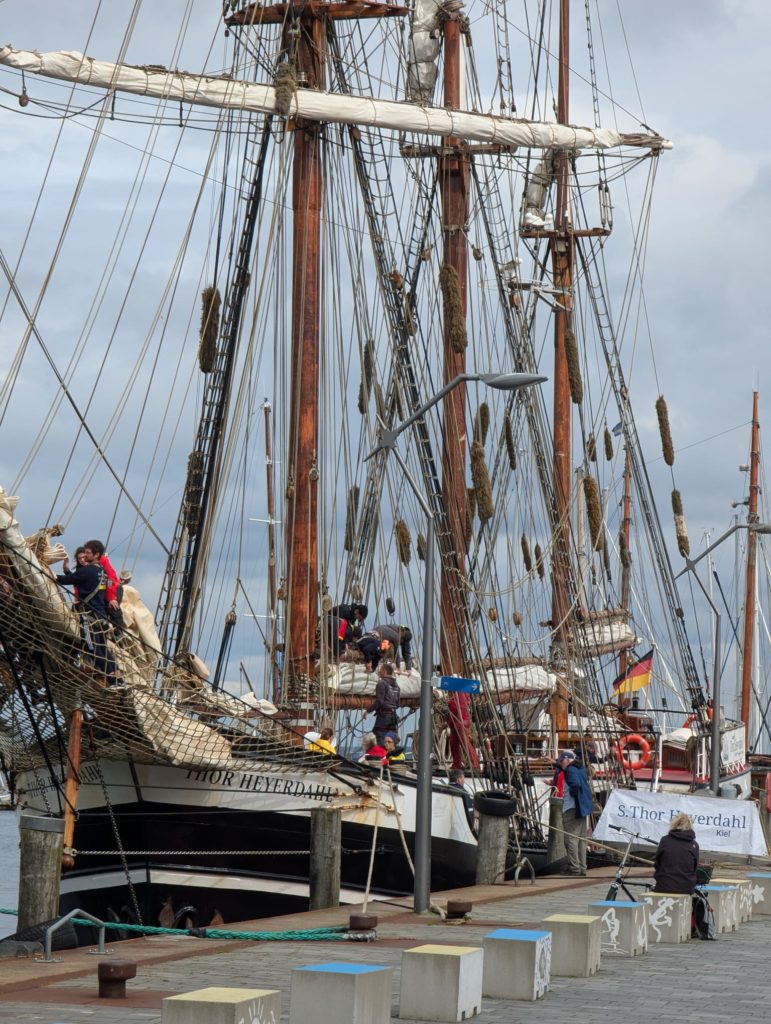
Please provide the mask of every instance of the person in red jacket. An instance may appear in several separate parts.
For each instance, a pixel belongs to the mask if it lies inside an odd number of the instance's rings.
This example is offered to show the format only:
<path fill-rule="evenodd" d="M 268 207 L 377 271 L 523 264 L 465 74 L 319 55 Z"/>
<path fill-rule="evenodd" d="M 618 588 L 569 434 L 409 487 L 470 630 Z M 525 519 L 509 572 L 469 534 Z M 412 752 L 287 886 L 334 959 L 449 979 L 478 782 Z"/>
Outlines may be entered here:
<path fill-rule="evenodd" d="M 479 761 L 477 753 L 472 741 L 470 730 L 470 699 L 469 694 L 462 692 L 454 692 L 448 703 L 448 712 L 449 738 L 453 769 L 460 769 L 464 767 L 464 763 L 467 758 L 469 766 L 474 769 L 479 768 Z"/>
<path fill-rule="evenodd" d="M 86 542 L 82 548 L 87 562 L 100 565 L 105 575 L 105 599 L 108 618 L 113 626 L 117 639 L 124 625 L 123 617 L 120 607 L 120 600 L 122 596 L 122 586 L 117 573 L 107 557 L 104 544 L 100 541 L 94 539 Z"/>

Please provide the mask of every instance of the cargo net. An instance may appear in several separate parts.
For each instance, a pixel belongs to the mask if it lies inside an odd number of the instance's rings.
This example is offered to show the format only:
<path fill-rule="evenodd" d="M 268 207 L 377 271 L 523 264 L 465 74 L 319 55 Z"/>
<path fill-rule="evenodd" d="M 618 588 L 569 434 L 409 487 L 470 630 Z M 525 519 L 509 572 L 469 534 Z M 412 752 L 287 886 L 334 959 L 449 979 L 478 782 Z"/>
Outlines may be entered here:
<path fill-rule="evenodd" d="M 83 756 L 205 769 L 249 771 L 323 772 L 341 761 L 337 757 L 304 748 L 300 737 L 275 715 L 275 709 L 212 690 L 196 671 L 198 660 L 189 654 L 169 662 L 134 606 L 120 632 L 104 620 L 73 607 L 72 596 L 57 583 L 49 564 L 64 553 L 50 546 L 50 530 L 24 539 L 13 516 L 16 501 L 0 489 L 0 754 L 5 769 L 20 770 L 61 763 L 66 756 L 67 725 L 74 710 L 83 711 Z"/>

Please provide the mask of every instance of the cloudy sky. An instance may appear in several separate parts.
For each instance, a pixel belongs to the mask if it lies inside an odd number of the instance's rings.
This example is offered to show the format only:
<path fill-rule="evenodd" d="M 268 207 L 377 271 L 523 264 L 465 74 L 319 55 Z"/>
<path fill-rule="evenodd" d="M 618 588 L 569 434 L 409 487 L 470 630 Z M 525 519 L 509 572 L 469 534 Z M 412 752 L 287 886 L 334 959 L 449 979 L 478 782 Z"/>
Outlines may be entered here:
<path fill-rule="evenodd" d="M 706 530 L 720 532 L 730 524 L 731 503 L 746 496 L 746 479 L 737 468 L 747 461 L 752 390 L 759 389 L 761 424 L 771 421 L 771 357 L 767 340 L 771 311 L 765 242 L 771 211 L 771 143 L 767 129 L 768 69 L 771 65 L 771 3 L 756 0 L 590 0 L 602 13 L 602 34 L 594 38 L 599 65 L 609 64 L 618 127 L 635 130 L 641 121 L 673 140 L 674 149 L 662 156 L 658 171 L 645 273 L 646 318 L 638 340 L 654 352 L 655 376 L 642 381 L 633 399 L 653 481 L 668 494 L 674 482 L 658 457 L 654 402 L 661 391 L 667 398 L 677 455 L 674 483 L 682 493 L 693 549 L 698 548 Z M 131 62 L 216 70 L 228 64 L 217 2 L 173 0 L 142 5 L 116 0 L 109 3 L 1 0 L 2 41 L 24 49 L 73 49 L 113 60 L 133 10 L 138 15 L 125 58 Z M 62 129 L 58 150 L 17 278 L 30 305 L 39 296 L 52 242 L 62 225 L 62 196 L 70 196 L 89 146 L 91 121 L 64 124 L 34 105 L 22 111 L 17 104 L 18 75 L 0 69 L 0 159 L 3 165 L 3 217 L 0 222 L 0 245 L 9 264 L 16 264 L 53 143 Z M 94 234 L 102 211 L 108 211 L 116 183 L 137 172 L 146 128 L 109 126 L 94 161 L 87 210 L 77 210 L 78 238 L 88 237 L 99 267 L 106 256 Z M 171 136 L 162 141 L 156 155 L 174 161 L 171 189 L 160 210 L 172 234 L 197 194 L 201 179 L 185 168 L 201 167 L 210 140 L 204 134 L 185 140 L 179 153 Z M 71 275 L 55 275 L 41 308 L 41 322 L 51 337 L 83 323 L 80 305 L 92 295 Z M 4 375 L 24 324 L 10 301 L 0 331 L 0 368 Z M 79 401 L 107 405 L 122 385 L 119 375 L 95 389 L 87 378 L 72 384 Z M 41 388 L 35 354 L 23 385 L 28 403 L 51 401 L 56 389 L 51 379 Z M 157 251 L 140 267 L 149 288 L 173 253 Z M 88 255 L 70 239 L 59 260 L 80 260 L 87 278 Z M 62 95 L 65 89 L 27 80 L 30 95 Z M 105 308 L 116 302 L 126 282 L 122 279 L 105 284 Z M 160 192 L 167 170 L 157 158 L 146 172 Z M 40 457 L 65 458 L 51 435 Z M 18 466 L 8 454 L 0 458 L 4 476 L 17 474 Z M 581 26 L 584 5 L 574 0 L 574 21 Z M 161 401 L 143 414 L 157 418 L 164 414 Z M 19 428 L 3 423 L 6 445 Z M 176 309 L 169 307 L 169 323 L 181 328 Z M 512 20 L 518 25 L 519 4 L 509 4 Z M 159 495 L 158 504 L 173 503 L 173 495 Z M 670 531 L 667 504 L 662 501 L 664 522 Z M 173 52 L 183 25 L 184 45 Z M 574 119 L 586 120 L 591 113 L 580 109 Z M 472 28 L 478 8 L 469 4 Z M 174 387 L 186 388 L 186 380 L 174 379 Z"/>

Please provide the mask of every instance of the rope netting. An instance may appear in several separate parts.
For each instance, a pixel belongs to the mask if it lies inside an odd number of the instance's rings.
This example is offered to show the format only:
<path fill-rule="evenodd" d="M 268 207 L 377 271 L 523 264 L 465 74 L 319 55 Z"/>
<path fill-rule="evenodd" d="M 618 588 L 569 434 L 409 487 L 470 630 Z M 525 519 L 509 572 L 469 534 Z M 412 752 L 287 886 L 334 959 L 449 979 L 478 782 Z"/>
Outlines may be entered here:
<path fill-rule="evenodd" d="M 74 606 L 45 561 L 52 548 L 45 530 L 28 545 L 13 517 L 14 501 L 0 490 L 0 642 L 4 657 L 0 659 L 0 743 L 7 764 L 19 768 L 43 764 L 47 756 L 59 758 L 61 738 L 72 711 L 82 710 L 86 729 L 86 745 L 92 755 L 128 757 L 138 762 L 205 768 L 253 770 L 270 766 L 271 771 L 320 772 L 338 760 L 322 753 L 303 749 L 283 722 L 273 720 L 256 705 L 210 688 L 194 670 L 198 662 L 192 655 L 171 664 L 148 639 L 149 634 L 136 609 L 124 601 L 124 628 L 118 631 L 105 620 Z"/>

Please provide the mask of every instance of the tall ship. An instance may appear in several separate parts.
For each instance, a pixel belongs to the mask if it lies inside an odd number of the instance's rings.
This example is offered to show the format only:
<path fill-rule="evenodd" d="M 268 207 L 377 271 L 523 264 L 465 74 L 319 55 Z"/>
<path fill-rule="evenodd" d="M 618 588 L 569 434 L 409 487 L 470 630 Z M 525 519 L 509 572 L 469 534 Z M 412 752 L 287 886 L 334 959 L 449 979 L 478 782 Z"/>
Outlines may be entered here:
<path fill-rule="evenodd" d="M 430 833 L 430 886 L 443 889 L 475 880 L 477 839 L 466 801 L 504 794 L 510 823 L 508 869 L 549 870 L 548 825 L 553 756 L 566 745 L 584 753 L 598 801 L 617 786 L 697 791 L 710 785 L 710 680 L 695 662 L 676 576 L 690 550 L 665 396 L 633 387 L 644 357 L 637 341 L 653 185 L 673 143 L 614 104 L 588 6 L 494 3 L 311 0 L 301 6 L 227 0 L 220 13 L 202 4 L 170 26 L 163 11 L 148 54 L 139 55 L 133 19 L 123 29 L 98 21 L 55 51 L 37 52 L 34 26 L 0 52 L 3 86 L 20 99 L 15 125 L 44 114 L 51 123 L 24 161 L 37 185 L 18 223 L 16 250 L 2 259 L 9 290 L 3 309 L 2 474 L 0 497 L 0 754 L 19 812 L 65 819 L 62 907 L 152 925 L 168 897 L 204 922 L 217 910 L 227 921 L 270 913 L 273 897 L 307 899 L 311 812 L 340 809 L 344 898 L 413 891 L 416 830 Z M 123 627 L 103 633 L 79 595 L 56 579 L 80 542 L 99 536 L 121 577 Z M 378 684 L 377 661 L 394 660 L 400 694 L 396 730 L 407 757 L 399 766 L 359 760 Z M 635 406 L 659 422 L 659 451 L 674 475 L 662 522 L 638 435 Z M 719 784 L 749 794 L 743 722 L 720 721 Z M 331 728 L 336 749 L 320 751 L 306 736 Z M 451 768 L 465 767 L 466 791 L 451 784 Z"/>

